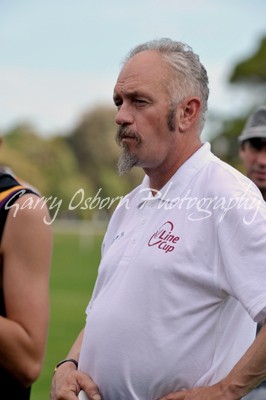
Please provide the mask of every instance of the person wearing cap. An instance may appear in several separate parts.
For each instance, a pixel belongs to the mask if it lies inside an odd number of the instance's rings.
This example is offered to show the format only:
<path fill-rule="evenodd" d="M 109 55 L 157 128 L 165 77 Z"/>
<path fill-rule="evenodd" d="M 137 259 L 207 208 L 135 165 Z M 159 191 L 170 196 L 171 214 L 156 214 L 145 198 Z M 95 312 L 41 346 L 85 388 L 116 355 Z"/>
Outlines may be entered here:
<path fill-rule="evenodd" d="M 240 136 L 239 135 L 240 147 L 239 154 L 247 175 L 257 186 L 261 192 L 264 199 L 266 202 L 266 106 L 261 106 L 249 117 L 245 126 Z"/>
<path fill-rule="evenodd" d="M 266 106 L 263 105 L 256 109 L 256 111 L 250 115 L 239 138 L 240 145 L 239 152 L 240 159 L 242 160 L 244 168 L 248 177 L 255 183 L 260 190 L 265 201 L 266 201 Z M 245 400 L 266 400 L 266 380 L 263 383 L 256 388 L 245 397 Z M 263 322 L 258 324 L 257 332 L 261 329 Z"/>

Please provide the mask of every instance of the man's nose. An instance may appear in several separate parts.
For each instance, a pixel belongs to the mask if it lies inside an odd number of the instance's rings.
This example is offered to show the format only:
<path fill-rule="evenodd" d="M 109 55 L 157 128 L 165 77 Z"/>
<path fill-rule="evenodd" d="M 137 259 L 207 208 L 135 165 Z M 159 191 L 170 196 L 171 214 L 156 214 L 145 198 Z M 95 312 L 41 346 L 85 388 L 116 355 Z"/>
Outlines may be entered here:
<path fill-rule="evenodd" d="M 115 120 L 116 124 L 121 125 L 128 125 L 133 124 L 134 120 L 133 116 L 128 105 L 124 104 L 122 104 L 119 108 L 116 114 Z"/>
<path fill-rule="evenodd" d="M 258 152 L 257 157 L 257 163 L 261 165 L 266 166 L 266 146 L 264 146 L 262 150 Z"/>

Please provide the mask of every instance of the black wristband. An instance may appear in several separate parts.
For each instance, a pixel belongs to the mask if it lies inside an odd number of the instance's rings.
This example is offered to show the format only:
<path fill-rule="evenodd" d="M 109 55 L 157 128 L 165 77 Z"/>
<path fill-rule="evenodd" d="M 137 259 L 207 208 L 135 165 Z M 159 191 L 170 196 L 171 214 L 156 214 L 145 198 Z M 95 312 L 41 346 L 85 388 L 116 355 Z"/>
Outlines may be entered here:
<path fill-rule="evenodd" d="M 69 358 L 71 359 L 65 359 L 59 362 L 56 366 L 54 370 L 54 373 L 57 371 L 58 367 L 64 363 L 69 362 L 71 362 L 75 364 L 76 368 L 78 368 L 78 363 L 75 359 Z"/>

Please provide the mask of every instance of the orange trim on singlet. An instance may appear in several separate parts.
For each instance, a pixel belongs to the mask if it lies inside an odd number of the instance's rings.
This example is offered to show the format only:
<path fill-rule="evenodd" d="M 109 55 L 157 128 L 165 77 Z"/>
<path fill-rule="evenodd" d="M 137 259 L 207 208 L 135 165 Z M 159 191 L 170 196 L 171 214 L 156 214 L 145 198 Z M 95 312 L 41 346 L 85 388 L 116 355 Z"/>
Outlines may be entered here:
<path fill-rule="evenodd" d="M 7 197 L 11 194 L 23 189 L 27 190 L 26 189 L 24 186 L 18 185 L 16 186 L 15 186 L 0 193 L 0 201 L 1 201 Z"/>

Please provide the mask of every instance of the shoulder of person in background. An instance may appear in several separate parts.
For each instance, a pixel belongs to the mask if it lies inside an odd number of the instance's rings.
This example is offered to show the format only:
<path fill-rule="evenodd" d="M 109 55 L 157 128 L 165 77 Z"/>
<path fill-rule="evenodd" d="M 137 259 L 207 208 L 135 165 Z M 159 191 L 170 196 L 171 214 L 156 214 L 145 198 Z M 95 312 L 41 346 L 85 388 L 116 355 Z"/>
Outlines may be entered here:
<path fill-rule="evenodd" d="M 22 185 L 26 187 L 31 190 L 38 195 L 42 195 L 41 194 L 37 188 L 28 182 L 16 175 L 12 169 L 9 166 L 5 165 L 0 165 L 0 174 L 7 174 L 11 176 L 16 180 Z"/>

